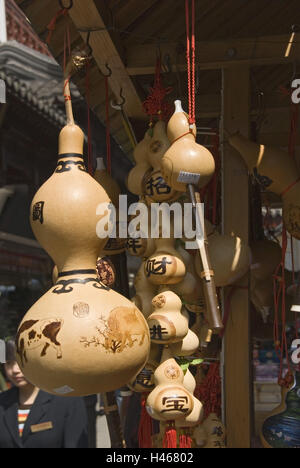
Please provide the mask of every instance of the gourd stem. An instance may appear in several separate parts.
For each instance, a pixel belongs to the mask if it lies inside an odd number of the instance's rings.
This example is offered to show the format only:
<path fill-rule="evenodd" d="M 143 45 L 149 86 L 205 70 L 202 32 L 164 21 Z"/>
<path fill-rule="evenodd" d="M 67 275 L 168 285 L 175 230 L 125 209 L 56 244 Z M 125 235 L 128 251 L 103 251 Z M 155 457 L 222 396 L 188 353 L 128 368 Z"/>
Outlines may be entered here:
<path fill-rule="evenodd" d="M 67 66 L 66 67 L 64 75 L 64 87 L 63 91 L 65 102 L 66 115 L 67 119 L 67 124 L 70 125 L 75 125 L 73 113 L 71 96 L 70 87 L 70 80 L 72 75 L 73 65 L 73 59 L 71 58 Z"/>

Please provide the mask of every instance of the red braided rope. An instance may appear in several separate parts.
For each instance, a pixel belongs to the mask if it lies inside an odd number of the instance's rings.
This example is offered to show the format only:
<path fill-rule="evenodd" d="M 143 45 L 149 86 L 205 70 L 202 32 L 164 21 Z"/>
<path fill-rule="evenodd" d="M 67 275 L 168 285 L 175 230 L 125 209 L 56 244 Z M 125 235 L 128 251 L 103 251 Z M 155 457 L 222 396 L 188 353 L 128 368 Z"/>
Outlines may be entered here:
<path fill-rule="evenodd" d="M 298 178 L 283 191 L 280 195 L 282 197 L 290 190 L 300 181 L 300 177 Z"/>
<path fill-rule="evenodd" d="M 46 43 L 49 45 L 51 41 L 53 33 L 56 27 L 56 23 L 59 17 L 68 15 L 68 9 L 64 8 L 66 9 L 62 9 L 57 12 L 48 25 L 47 28 L 49 31 L 48 35 L 46 39 Z"/>
<path fill-rule="evenodd" d="M 286 229 L 283 227 L 282 236 L 282 258 L 273 276 L 274 302 L 274 325 L 273 329 L 274 337 L 275 351 L 280 360 L 280 367 L 278 381 L 278 385 L 290 387 L 289 386 L 291 382 L 292 374 L 288 351 L 288 345 L 286 333 L 286 310 L 285 295 L 286 291 L 285 272 L 285 259 L 287 247 L 287 238 Z M 283 361 L 285 355 L 288 367 L 288 371 L 285 377 L 283 377 Z M 281 338 L 280 340 L 279 321 L 279 302 L 281 296 Z"/>
<path fill-rule="evenodd" d="M 188 91 L 189 113 L 189 124 L 192 125 L 195 123 L 195 0 L 192 0 L 192 33 L 190 39 L 190 24 L 189 15 L 190 17 L 189 8 L 189 0 L 186 0 L 185 4 L 186 18 L 186 32 L 187 38 L 186 55 L 187 63 L 188 85 Z"/>

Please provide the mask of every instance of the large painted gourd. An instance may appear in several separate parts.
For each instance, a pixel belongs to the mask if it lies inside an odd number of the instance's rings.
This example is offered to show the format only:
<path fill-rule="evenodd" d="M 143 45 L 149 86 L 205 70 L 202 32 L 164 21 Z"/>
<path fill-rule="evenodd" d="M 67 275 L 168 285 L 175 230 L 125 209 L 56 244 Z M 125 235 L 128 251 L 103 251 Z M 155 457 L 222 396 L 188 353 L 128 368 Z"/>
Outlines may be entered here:
<path fill-rule="evenodd" d="M 101 283 L 97 277 L 96 260 L 107 239 L 100 239 L 96 233 L 97 222 L 106 214 L 96 215 L 96 208 L 100 203 L 108 205 L 110 201 L 105 191 L 86 171 L 83 158 L 83 132 L 71 121 L 62 130 L 59 137 L 59 159 L 54 173 L 37 192 L 31 204 L 30 217 L 33 232 L 41 245 L 53 259 L 58 269 L 57 283 L 32 306 L 23 319 L 18 330 L 16 340 L 18 362 L 26 378 L 38 387 L 52 394 L 68 396 L 79 396 L 114 390 L 125 384 L 143 368 L 148 358 L 150 343 L 148 326 L 142 314 L 132 302 Z"/>
<path fill-rule="evenodd" d="M 240 153 L 248 167 L 249 171 L 255 176 L 264 189 L 280 195 L 283 201 L 283 216 L 286 229 L 295 238 L 300 239 L 300 179 L 295 161 L 286 153 L 280 149 L 258 144 L 249 140 L 238 133 L 233 135 L 229 136 L 229 143 Z"/>

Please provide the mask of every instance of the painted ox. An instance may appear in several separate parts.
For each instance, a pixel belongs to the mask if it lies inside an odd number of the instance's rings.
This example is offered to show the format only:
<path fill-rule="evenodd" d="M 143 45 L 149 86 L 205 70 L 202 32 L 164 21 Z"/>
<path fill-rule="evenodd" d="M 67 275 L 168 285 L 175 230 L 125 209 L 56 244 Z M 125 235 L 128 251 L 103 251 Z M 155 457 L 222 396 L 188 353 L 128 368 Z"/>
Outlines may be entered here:
<path fill-rule="evenodd" d="M 127 344 L 131 348 L 134 343 L 133 336 L 140 336 L 139 347 L 143 344 L 144 340 L 147 335 L 147 327 L 143 318 L 136 308 L 118 307 L 111 311 L 107 323 L 107 327 L 105 333 L 105 348 L 114 351 L 117 343 L 117 351 L 121 353 Z"/>
<path fill-rule="evenodd" d="M 16 340 L 16 351 L 20 358 L 22 366 L 24 367 L 24 361 L 28 363 L 27 351 L 41 347 L 42 347 L 40 356 L 45 356 L 49 347 L 53 347 L 55 349 L 57 356 L 57 360 L 62 358 L 61 344 L 57 340 L 57 336 L 63 324 L 63 319 L 52 318 L 54 319 L 36 320 L 29 320 L 22 323 L 17 333 Z"/>

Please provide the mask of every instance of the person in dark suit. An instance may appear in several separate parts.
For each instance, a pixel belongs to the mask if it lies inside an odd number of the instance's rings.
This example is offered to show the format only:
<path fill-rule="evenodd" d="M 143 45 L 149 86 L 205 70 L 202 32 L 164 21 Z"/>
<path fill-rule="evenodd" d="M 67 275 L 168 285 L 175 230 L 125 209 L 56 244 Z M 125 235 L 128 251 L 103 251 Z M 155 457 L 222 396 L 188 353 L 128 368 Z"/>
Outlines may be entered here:
<path fill-rule="evenodd" d="M 83 398 L 71 397 L 61 397 L 52 395 L 40 390 L 26 380 L 15 359 L 15 348 L 13 340 L 6 343 L 6 357 L 7 361 L 4 365 L 4 369 L 7 379 L 13 384 L 12 388 L 0 394 L 0 448 L 88 448 L 88 424 L 85 404 Z"/>

